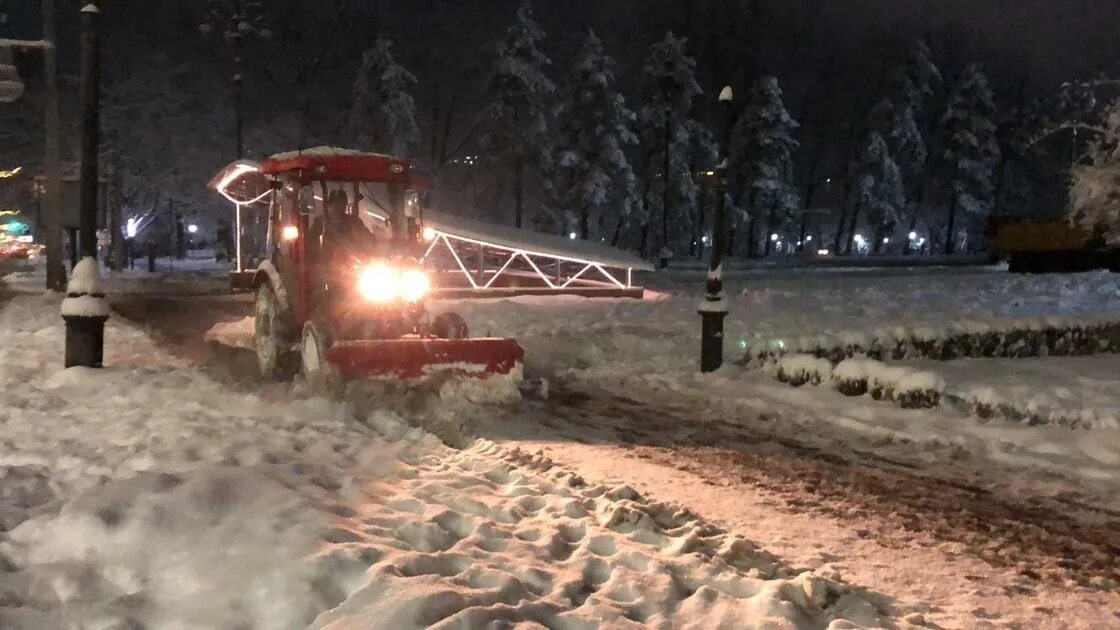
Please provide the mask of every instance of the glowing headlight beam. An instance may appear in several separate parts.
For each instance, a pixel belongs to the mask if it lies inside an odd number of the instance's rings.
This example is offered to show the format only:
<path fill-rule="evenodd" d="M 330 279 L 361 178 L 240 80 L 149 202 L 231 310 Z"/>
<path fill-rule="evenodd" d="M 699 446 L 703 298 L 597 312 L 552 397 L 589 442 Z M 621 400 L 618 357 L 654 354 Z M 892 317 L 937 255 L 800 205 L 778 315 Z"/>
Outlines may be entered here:
<path fill-rule="evenodd" d="M 358 284 L 359 293 L 367 300 L 377 303 L 386 303 L 392 301 L 398 297 L 399 289 L 398 273 L 384 264 L 376 263 L 363 268 L 359 275 Z"/>

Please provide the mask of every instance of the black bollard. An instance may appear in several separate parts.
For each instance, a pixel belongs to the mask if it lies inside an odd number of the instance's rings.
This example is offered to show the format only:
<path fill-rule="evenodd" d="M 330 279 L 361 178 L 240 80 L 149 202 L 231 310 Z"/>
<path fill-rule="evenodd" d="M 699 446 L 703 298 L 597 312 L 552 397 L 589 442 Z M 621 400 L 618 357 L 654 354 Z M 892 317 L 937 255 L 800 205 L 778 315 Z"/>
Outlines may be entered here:
<path fill-rule="evenodd" d="M 97 261 L 92 257 L 85 257 L 76 266 L 67 287 L 67 297 L 62 301 L 61 314 L 65 324 L 66 335 L 65 346 L 65 368 L 76 366 L 98 368 L 103 366 L 104 327 L 109 315 L 109 308 L 101 288 Z"/>
<path fill-rule="evenodd" d="M 149 243 L 148 250 L 148 273 L 155 273 L 156 269 L 155 259 L 156 261 L 154 246 Z"/>
<path fill-rule="evenodd" d="M 78 366 L 99 368 L 103 367 L 104 331 L 104 326 L 109 316 L 74 316 L 64 315 L 66 330 L 65 353 L 65 368 Z"/>

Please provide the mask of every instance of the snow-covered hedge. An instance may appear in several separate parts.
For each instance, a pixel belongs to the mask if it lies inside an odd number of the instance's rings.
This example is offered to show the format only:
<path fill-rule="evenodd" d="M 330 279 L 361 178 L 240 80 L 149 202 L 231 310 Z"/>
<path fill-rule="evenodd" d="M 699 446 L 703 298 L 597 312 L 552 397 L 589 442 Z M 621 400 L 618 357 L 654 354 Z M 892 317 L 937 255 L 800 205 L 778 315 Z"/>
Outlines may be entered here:
<path fill-rule="evenodd" d="M 777 360 L 775 375 L 778 380 L 796 387 L 809 383 L 817 386 L 830 377 L 833 369 L 831 362 L 825 359 L 803 354 L 785 355 Z"/>
<path fill-rule="evenodd" d="M 1063 405 L 1048 404 L 1037 398 L 1014 400 L 1001 397 L 992 387 L 980 387 L 967 391 L 963 395 L 953 394 L 946 395 L 952 402 L 980 420 L 999 420 L 1025 424 L 1030 426 L 1047 425 L 1055 425 L 1073 429 L 1120 428 L 1120 413 L 1115 409 L 1074 408 Z"/>
<path fill-rule="evenodd" d="M 869 393 L 877 400 L 893 400 L 905 408 L 930 408 L 938 406 L 945 386 L 943 380 L 935 374 L 896 366 L 890 366 L 873 359 L 852 358 L 843 360 L 832 370 L 831 377 L 832 386 L 841 393 L 850 396 L 859 396 Z"/>
<path fill-rule="evenodd" d="M 947 360 L 966 358 L 1012 358 L 1081 355 L 1120 352 L 1120 322 L 1113 319 L 1074 318 L 1047 318 L 991 321 L 969 321 L 942 327 L 930 327 L 882 329 L 870 332 L 848 332 L 832 335 L 827 334 L 788 339 L 763 339 L 748 345 L 741 363 L 749 367 L 759 367 L 776 363 L 786 354 L 806 355 L 826 359 L 835 364 L 850 358 L 865 357 L 880 360 L 924 359 Z"/>

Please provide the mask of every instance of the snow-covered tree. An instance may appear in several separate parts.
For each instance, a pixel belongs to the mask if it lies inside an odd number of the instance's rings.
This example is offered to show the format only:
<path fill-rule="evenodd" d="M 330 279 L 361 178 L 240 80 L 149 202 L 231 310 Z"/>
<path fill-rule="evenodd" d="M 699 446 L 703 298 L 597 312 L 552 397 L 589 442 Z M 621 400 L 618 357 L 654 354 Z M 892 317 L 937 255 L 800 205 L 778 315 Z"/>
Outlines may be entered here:
<path fill-rule="evenodd" d="M 418 81 L 414 75 L 395 61 L 391 51 L 392 43 L 380 37 L 370 49 L 364 53 L 354 86 L 350 122 L 350 129 L 358 145 L 400 156 L 409 156 L 420 138 L 415 116 L 415 103 L 408 90 Z"/>
<path fill-rule="evenodd" d="M 643 67 L 645 88 L 648 99 L 639 116 L 639 133 L 645 159 L 640 172 L 643 182 L 643 235 L 648 237 L 650 224 L 660 217 L 660 228 L 657 232 L 659 248 L 673 249 L 696 237 L 693 223 L 697 220 L 699 198 L 694 165 L 697 160 L 711 160 L 711 155 L 704 156 L 705 147 L 711 145 L 710 136 L 700 123 L 690 117 L 693 101 L 702 92 L 695 78 L 695 62 L 686 52 L 686 40 L 670 33 L 650 47 Z M 644 237 L 640 247 L 645 255 L 647 243 Z"/>
<path fill-rule="evenodd" d="M 949 197 L 944 254 L 953 254 L 956 235 L 958 212 L 963 212 L 974 220 L 984 218 L 991 212 L 994 202 L 993 172 L 1000 155 L 994 120 L 996 111 L 988 81 L 978 65 L 973 64 L 967 68 L 950 95 L 939 125 L 942 136 L 940 158 L 943 181 Z"/>
<path fill-rule="evenodd" d="M 893 98 L 899 106 L 908 105 L 917 120 L 921 121 L 932 117 L 929 113 L 943 87 L 943 79 L 940 71 L 932 59 L 932 55 L 927 44 L 922 39 L 913 40 L 905 60 L 892 72 L 891 79 Z"/>
<path fill-rule="evenodd" d="M 1089 233 L 1101 233 L 1110 244 L 1120 243 L 1120 100 L 1110 107 L 1104 122 L 1082 158 L 1072 169 L 1072 181 L 1070 190 L 1071 218 Z"/>
<path fill-rule="evenodd" d="M 799 126 L 784 105 L 778 81 L 775 77 L 764 77 L 755 85 L 746 108 L 734 127 L 731 145 L 732 171 L 738 179 L 740 200 L 739 205 L 747 208 L 749 213 L 747 255 L 754 255 L 757 237 L 758 218 L 767 217 L 767 234 L 778 231 L 789 224 L 798 208 L 798 194 L 794 184 L 793 154 L 799 145 L 793 134 Z M 766 237 L 765 254 L 769 254 L 771 239 Z"/>
<path fill-rule="evenodd" d="M 994 174 L 994 204 L 993 213 L 1003 217 L 1024 216 L 1031 211 L 1035 198 L 1036 174 L 1048 160 L 1035 141 L 1036 137 L 1050 125 L 1051 111 L 1049 103 L 1042 99 L 1024 99 L 1014 106 L 1002 108 L 998 116 L 996 135 L 1000 150 L 1000 159 Z"/>
<path fill-rule="evenodd" d="M 890 98 L 893 108 L 890 132 L 882 134 L 902 175 L 909 217 L 907 232 L 915 228 L 920 215 L 928 212 L 928 199 L 929 165 L 937 122 L 938 104 L 944 92 L 944 83 L 942 74 L 933 60 L 928 46 L 921 38 L 912 42 L 906 57 L 891 75 Z"/>
<path fill-rule="evenodd" d="M 578 221 L 578 233 L 582 239 L 598 239 L 606 229 L 613 229 L 632 209 L 635 199 L 635 177 L 626 155 L 626 148 L 638 142 L 632 127 L 636 118 L 615 88 L 614 60 L 605 54 L 601 40 L 591 31 L 586 39 L 576 61 L 570 91 L 556 112 L 558 144 L 555 159 L 552 186 L 556 207 L 552 225 L 544 226 L 556 230 L 561 219 Z"/>
<path fill-rule="evenodd" d="M 855 196 L 850 229 L 848 233 L 847 250 L 851 252 L 855 233 L 861 213 L 865 214 L 873 233 L 873 249 L 876 253 L 881 249 L 884 239 L 894 231 L 905 202 L 900 171 L 891 156 L 887 143 L 877 131 L 873 130 L 869 134 L 856 173 Z"/>
<path fill-rule="evenodd" d="M 555 91 L 555 85 L 543 72 L 551 62 L 539 48 L 545 34 L 534 20 L 530 4 L 526 2 L 519 8 L 516 18 L 496 47 L 496 55 L 487 89 L 495 97 L 480 117 L 480 145 L 487 153 L 487 161 L 511 173 L 514 198 L 514 225 L 522 228 L 526 170 L 540 173 L 547 157 L 548 147 L 548 123 L 546 99 Z"/>

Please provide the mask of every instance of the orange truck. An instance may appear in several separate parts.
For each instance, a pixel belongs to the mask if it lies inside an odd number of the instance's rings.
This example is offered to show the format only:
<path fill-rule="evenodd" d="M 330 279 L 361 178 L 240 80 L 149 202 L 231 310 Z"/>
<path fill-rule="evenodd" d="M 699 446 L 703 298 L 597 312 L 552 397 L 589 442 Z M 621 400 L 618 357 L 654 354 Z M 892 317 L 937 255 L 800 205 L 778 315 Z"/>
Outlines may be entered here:
<path fill-rule="evenodd" d="M 1120 270 L 1120 249 L 1108 246 L 1099 232 L 1092 232 L 1065 220 L 1044 221 L 1030 220 L 1000 222 L 996 227 L 994 242 L 994 253 L 998 259 L 1007 260 L 1011 273 L 1060 273 L 1079 272 L 1100 269 Z"/>

